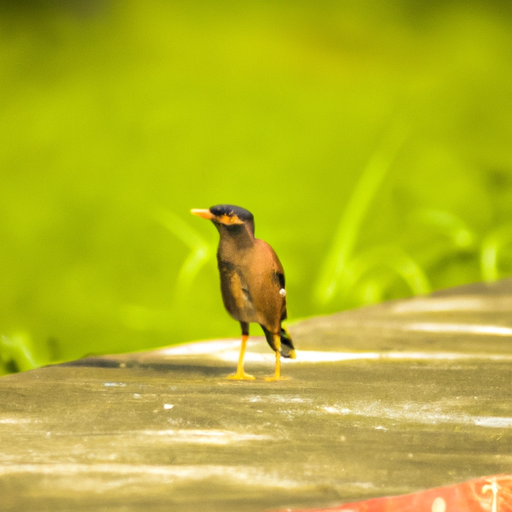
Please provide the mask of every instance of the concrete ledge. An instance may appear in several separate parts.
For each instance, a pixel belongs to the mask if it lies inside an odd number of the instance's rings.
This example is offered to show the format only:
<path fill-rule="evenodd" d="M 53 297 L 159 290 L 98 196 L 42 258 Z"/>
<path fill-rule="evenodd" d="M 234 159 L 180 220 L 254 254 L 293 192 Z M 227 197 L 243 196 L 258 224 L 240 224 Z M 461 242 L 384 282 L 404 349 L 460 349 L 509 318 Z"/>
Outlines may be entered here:
<path fill-rule="evenodd" d="M 259 378 L 254 382 L 234 382 L 224 379 L 234 368 L 238 352 L 238 340 L 219 340 L 143 353 L 98 357 L 0 378 L 0 511 L 65 511 L 256 511 L 327 506 L 379 496 L 403 494 L 492 474 L 512 472 L 512 383 L 512 280 L 507 280 L 491 285 L 479 285 L 304 321 L 290 328 L 298 349 L 298 360 L 284 363 L 283 372 L 290 379 L 277 383 L 264 382 L 262 377 L 272 373 L 274 358 L 263 339 L 253 339 L 248 347 L 247 368 Z"/>

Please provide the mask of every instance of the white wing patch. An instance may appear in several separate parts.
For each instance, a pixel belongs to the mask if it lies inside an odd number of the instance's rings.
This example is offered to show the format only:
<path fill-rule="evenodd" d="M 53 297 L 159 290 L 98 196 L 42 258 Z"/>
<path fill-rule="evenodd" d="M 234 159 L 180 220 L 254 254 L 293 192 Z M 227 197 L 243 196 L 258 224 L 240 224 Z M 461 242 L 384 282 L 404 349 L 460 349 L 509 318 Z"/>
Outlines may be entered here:
<path fill-rule="evenodd" d="M 286 291 L 283 287 L 281 290 L 280 288 L 279 294 L 283 297 L 287 296 L 286 295 Z"/>

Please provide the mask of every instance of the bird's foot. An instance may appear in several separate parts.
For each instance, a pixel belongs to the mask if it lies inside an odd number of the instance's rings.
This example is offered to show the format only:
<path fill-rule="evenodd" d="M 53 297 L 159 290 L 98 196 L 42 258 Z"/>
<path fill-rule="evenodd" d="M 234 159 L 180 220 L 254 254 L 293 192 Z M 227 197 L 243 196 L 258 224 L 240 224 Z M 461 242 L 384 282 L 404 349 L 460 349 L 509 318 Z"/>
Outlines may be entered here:
<path fill-rule="evenodd" d="M 255 380 L 255 376 L 248 374 L 243 371 L 241 372 L 237 371 L 236 373 L 228 375 L 227 379 L 234 380 Z"/>
<path fill-rule="evenodd" d="M 279 375 L 272 375 L 274 376 L 265 377 L 264 380 L 268 382 L 272 382 L 279 381 L 288 380 L 288 377 L 286 377 Z"/>

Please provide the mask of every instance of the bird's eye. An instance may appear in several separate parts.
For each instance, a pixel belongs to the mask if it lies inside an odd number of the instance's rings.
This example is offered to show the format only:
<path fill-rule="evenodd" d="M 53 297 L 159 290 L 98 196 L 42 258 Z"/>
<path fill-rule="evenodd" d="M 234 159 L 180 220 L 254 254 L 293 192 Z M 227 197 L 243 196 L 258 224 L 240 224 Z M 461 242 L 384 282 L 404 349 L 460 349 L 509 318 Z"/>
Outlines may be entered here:
<path fill-rule="evenodd" d="M 219 217 L 218 216 L 218 221 L 223 224 L 226 225 L 241 224 L 243 223 L 236 214 L 232 213 L 230 214 L 225 214 Z"/>

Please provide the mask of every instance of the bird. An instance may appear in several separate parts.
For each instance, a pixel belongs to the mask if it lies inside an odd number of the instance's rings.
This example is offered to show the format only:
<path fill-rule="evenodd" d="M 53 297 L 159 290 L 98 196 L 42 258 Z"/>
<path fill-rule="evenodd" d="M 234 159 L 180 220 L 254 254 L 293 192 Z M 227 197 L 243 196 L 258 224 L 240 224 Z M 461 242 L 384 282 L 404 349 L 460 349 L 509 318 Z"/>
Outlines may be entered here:
<path fill-rule="evenodd" d="M 258 323 L 263 330 L 266 339 L 276 356 L 274 375 L 266 378 L 267 382 L 282 380 L 281 369 L 281 357 L 296 359 L 296 353 L 289 331 L 281 324 L 287 317 L 285 279 L 283 267 L 276 253 L 268 243 L 255 237 L 254 215 L 244 208 L 227 204 L 220 204 L 207 209 L 192 209 L 190 213 L 212 221 L 220 235 L 217 257 L 222 297 L 225 308 L 230 315 L 240 323 L 242 333 L 240 353 L 236 372 L 227 377 L 234 380 L 255 380 L 254 376 L 244 372 L 244 357 L 249 336 L 249 323 Z"/>

